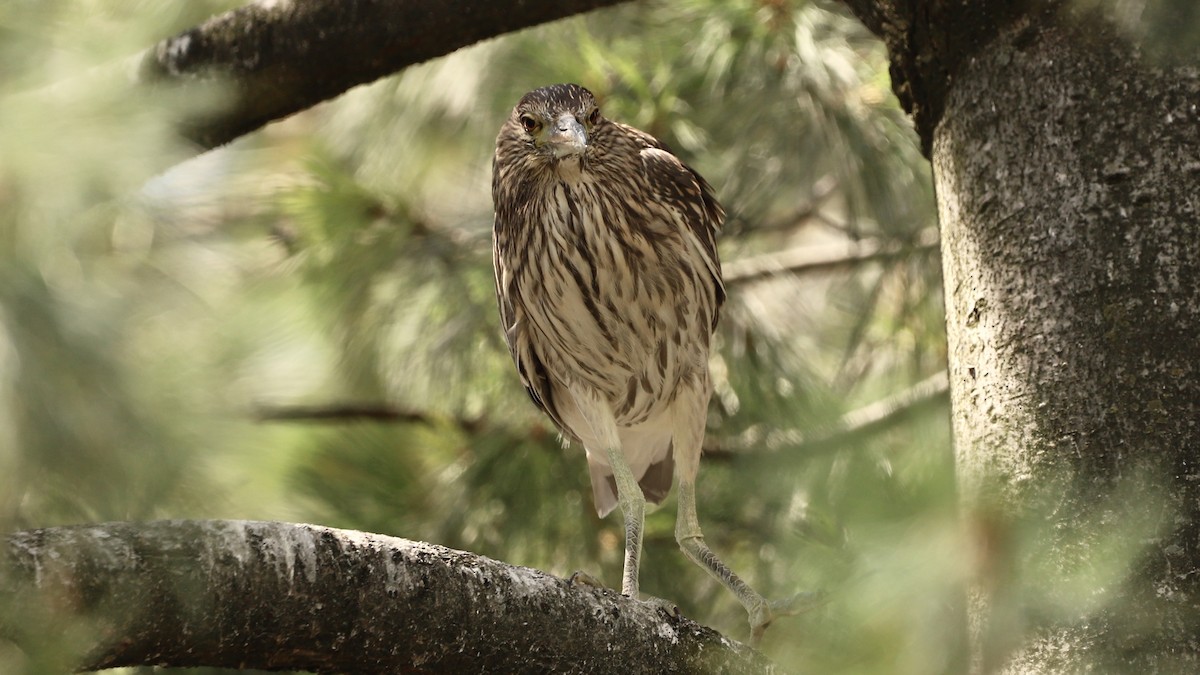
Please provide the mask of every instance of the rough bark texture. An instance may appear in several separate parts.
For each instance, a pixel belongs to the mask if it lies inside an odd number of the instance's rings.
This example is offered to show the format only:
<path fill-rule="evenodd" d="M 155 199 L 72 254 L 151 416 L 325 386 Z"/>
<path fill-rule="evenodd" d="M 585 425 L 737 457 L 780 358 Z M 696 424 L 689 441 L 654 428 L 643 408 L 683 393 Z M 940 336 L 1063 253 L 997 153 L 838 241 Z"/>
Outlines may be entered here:
<path fill-rule="evenodd" d="M 162 41 L 143 56 L 139 76 L 140 81 L 196 88 L 218 81 L 228 86 L 226 103 L 214 111 L 207 111 L 181 125 L 181 133 L 204 149 L 210 149 L 281 118 L 413 64 L 443 55 L 475 42 L 526 27 L 615 4 L 623 0 L 527 0 L 520 2 L 481 2 L 477 0 L 261 0 L 212 19 L 177 36 Z"/>
<path fill-rule="evenodd" d="M 1049 556 L 1061 581 L 1088 580 L 1100 606 L 1069 597 L 1074 589 L 1045 589 L 1052 597 L 1034 598 L 1014 588 L 986 588 L 976 615 L 983 668 L 999 667 L 1016 648 L 1013 672 L 1073 671 L 1089 664 L 1125 672 L 1191 671 L 1199 669 L 1200 589 L 1200 322 L 1200 109 L 1200 78 L 1195 70 L 1156 71 L 1139 63 L 1130 46 L 1097 24 L 1032 20 L 999 38 L 959 73 L 934 136 L 933 159 L 943 241 L 954 426 L 959 473 L 966 494 L 974 501 L 998 496 L 1002 520 L 1037 518 L 1036 541 L 1011 551 L 993 550 L 1027 580 L 1034 572 L 1035 558 Z M 1047 598 L 1068 616 L 1034 617 Z M 1101 569 L 1123 555 L 1128 559 L 1116 575 Z M 1121 538 L 1134 546 L 1122 554 Z"/>
<path fill-rule="evenodd" d="M 980 578 L 973 597 L 974 668 L 983 672 L 1196 672 L 1200 667 L 1200 368 L 1200 76 L 1194 68 L 1148 66 L 1129 43 L 1099 19 L 1055 11 L 1056 3 L 847 0 L 856 14 L 888 43 L 896 92 L 912 115 L 934 167 L 942 239 L 954 436 L 967 522 L 976 538 Z"/>
<path fill-rule="evenodd" d="M 889 50 L 892 86 L 904 110 L 912 116 L 925 154 L 930 153 L 934 130 L 944 114 L 946 98 L 960 68 L 968 62 L 998 34 L 1017 19 L 1035 12 L 1051 13 L 1056 0 L 843 0 L 861 21 L 885 42 Z"/>
<path fill-rule="evenodd" d="M 72 665 L 93 669 L 132 665 L 199 666 L 365 673 L 430 672 L 773 672 L 773 667 L 760 654 L 690 621 L 602 588 L 574 587 L 557 577 L 447 548 L 395 538 L 307 525 L 237 521 L 168 521 L 54 528 L 17 533 L 6 538 L 0 573 L 0 632 L 21 642 L 70 630 L 87 643 Z"/>

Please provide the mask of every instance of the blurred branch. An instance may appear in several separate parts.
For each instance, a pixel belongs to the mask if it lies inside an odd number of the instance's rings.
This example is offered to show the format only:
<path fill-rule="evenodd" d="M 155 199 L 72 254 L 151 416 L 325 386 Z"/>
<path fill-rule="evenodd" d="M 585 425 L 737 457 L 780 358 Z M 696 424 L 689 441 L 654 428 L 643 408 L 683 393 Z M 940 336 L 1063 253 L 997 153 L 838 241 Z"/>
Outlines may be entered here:
<path fill-rule="evenodd" d="M 283 421 L 316 422 L 365 420 L 372 421 L 427 423 L 433 422 L 427 413 L 374 404 L 329 404 L 325 405 L 266 406 L 262 405 L 256 407 L 254 415 L 256 421 L 264 422 Z"/>
<path fill-rule="evenodd" d="M 138 665 L 341 672 L 477 672 L 576 671 L 584 664 L 602 664 L 612 672 L 775 672 L 775 667 L 757 652 L 693 622 L 609 590 L 570 585 L 564 579 L 457 550 L 385 536 L 308 525 L 239 521 L 161 521 L 52 528 L 15 533 L 6 538 L 0 572 L 0 632 L 33 651 L 46 635 L 69 635 L 82 642 L 73 656 L 58 652 L 62 667 L 89 670 Z"/>
<path fill-rule="evenodd" d="M 944 399 L 948 396 L 949 386 L 947 373 L 942 371 L 896 394 L 844 414 L 832 428 L 817 434 L 807 434 L 795 429 L 776 430 L 763 434 L 759 427 L 752 428 L 734 438 L 721 440 L 707 439 L 704 448 L 706 458 L 727 459 L 754 449 L 774 450 L 784 446 L 802 453 L 821 447 L 844 445 L 857 437 L 881 432 L 897 424 L 918 408 Z"/>
<path fill-rule="evenodd" d="M 904 244 L 886 242 L 876 239 L 816 246 L 806 246 L 734 260 L 723 265 L 723 275 L 726 285 L 745 283 L 786 273 L 791 275 L 830 270 L 937 248 L 939 235 L 935 227 L 920 232 L 912 243 Z"/>
<path fill-rule="evenodd" d="M 360 85 L 487 38 L 618 3 L 623 0 L 528 0 L 517 3 L 483 3 L 473 0 L 261 0 L 213 18 L 178 35 L 162 41 L 141 56 L 137 79 L 141 84 L 169 84 L 204 97 L 214 81 L 228 86 L 226 103 L 217 110 L 205 112 L 180 123 L 180 133 L 205 151 Z"/>
<path fill-rule="evenodd" d="M 849 441 L 852 437 L 880 432 L 898 423 L 916 409 L 945 398 L 949 390 L 947 373 L 942 371 L 898 393 L 858 409 L 845 413 L 831 429 L 816 435 L 808 435 L 794 429 L 772 431 L 764 434 L 759 427 L 752 428 L 734 438 L 718 440 L 709 437 L 705 439 L 704 453 L 707 458 L 727 459 L 737 454 L 760 448 L 771 450 L 786 446 L 806 449 L 814 446 L 837 445 Z M 258 406 L 254 418 L 261 422 L 292 422 L 341 423 L 353 421 L 418 423 L 432 425 L 440 421 L 437 417 L 421 411 L 405 410 L 383 405 L 332 404 L 321 406 Z M 468 432 L 479 432 L 484 424 L 482 419 L 455 418 L 450 422 Z"/>
<path fill-rule="evenodd" d="M 819 215 L 820 208 L 826 200 L 835 194 L 840 184 L 832 177 L 827 175 L 818 180 L 812 185 L 810 199 L 786 215 L 764 222 L 755 224 L 740 218 L 732 218 L 725 225 L 725 234 L 764 234 L 774 232 L 794 230 Z"/>
<path fill-rule="evenodd" d="M 279 406 L 260 405 L 256 407 L 253 416 L 256 422 L 332 423 L 337 424 L 361 421 L 379 423 L 405 423 L 433 425 L 446 421 L 468 433 L 475 433 L 481 430 L 484 425 L 484 419 L 452 418 L 443 418 L 423 411 L 398 408 L 382 404 L 336 404 Z"/>

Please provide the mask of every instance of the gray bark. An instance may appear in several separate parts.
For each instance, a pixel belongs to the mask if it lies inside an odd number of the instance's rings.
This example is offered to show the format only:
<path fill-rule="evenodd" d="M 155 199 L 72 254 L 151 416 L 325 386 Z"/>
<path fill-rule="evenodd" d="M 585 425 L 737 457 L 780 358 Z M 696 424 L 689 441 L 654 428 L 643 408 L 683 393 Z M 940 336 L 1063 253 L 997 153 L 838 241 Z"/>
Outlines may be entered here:
<path fill-rule="evenodd" d="M 980 665 L 999 668 L 1015 649 L 1009 671 L 1077 670 L 1087 664 L 1124 671 L 1196 671 L 1200 666 L 1197 605 L 1200 600 L 1200 484 L 1196 482 L 1200 451 L 1200 239 L 1196 209 L 1200 207 L 1200 79 L 1194 69 L 1156 70 L 1141 64 L 1121 38 L 1096 26 L 1029 24 L 1009 30 L 960 73 L 934 137 L 933 159 L 943 241 L 954 424 L 959 474 L 978 530 L 990 546 L 990 563 L 1018 573 L 995 570 L 977 592 Z M 1104 600 L 1099 606 L 1073 593 L 1080 580 Z M 1044 570 L 1036 559 L 1046 555 L 1055 560 Z M 1020 520 L 1036 523 L 1017 531 Z M 1102 569 L 1120 560 L 1120 570 Z"/>
<path fill-rule="evenodd" d="M 774 667 L 758 653 L 693 622 L 608 590 L 573 585 L 544 573 L 429 544 L 316 526 L 242 521 L 169 521 L 65 527 L 16 533 L 7 537 L 0 564 L 0 633 L 35 652 L 46 636 L 73 635 L 80 651 L 52 664 L 58 668 L 98 669 L 132 665 L 199 666 L 364 673 L 429 672 L 774 672 Z M 64 640 L 54 638 L 48 648 L 61 651 Z"/>
<path fill-rule="evenodd" d="M 1057 12 L 1052 3 L 988 2 L 957 3 L 848 0 L 848 4 L 888 43 L 896 92 L 911 110 L 933 164 L 942 237 L 954 440 L 975 578 L 971 604 L 974 670 L 984 672 L 1197 672 L 1200 661 L 1200 388 L 1200 74 L 1192 67 L 1146 64 L 1130 41 L 1098 17 Z"/>

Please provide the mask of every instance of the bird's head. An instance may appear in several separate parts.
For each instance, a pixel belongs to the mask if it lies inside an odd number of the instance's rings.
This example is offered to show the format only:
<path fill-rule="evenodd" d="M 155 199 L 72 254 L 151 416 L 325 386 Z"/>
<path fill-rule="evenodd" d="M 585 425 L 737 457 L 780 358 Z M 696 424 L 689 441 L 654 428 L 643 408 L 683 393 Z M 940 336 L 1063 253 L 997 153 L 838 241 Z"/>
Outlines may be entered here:
<path fill-rule="evenodd" d="M 525 95 L 514 109 L 502 132 L 502 137 L 507 136 L 537 154 L 553 160 L 560 160 L 585 156 L 589 148 L 592 132 L 603 120 L 593 95 L 587 89 L 575 84 L 557 84 L 535 90 Z"/>

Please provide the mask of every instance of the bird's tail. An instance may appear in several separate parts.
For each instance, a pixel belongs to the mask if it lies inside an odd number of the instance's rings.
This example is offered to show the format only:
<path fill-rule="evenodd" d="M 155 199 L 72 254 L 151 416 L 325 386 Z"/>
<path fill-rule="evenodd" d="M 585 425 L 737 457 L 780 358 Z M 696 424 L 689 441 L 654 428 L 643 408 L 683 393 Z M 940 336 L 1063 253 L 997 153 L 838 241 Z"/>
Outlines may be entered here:
<path fill-rule="evenodd" d="M 670 432 L 649 432 L 635 427 L 620 430 L 623 451 L 647 501 L 656 504 L 661 503 L 670 492 L 674 473 L 674 459 Z M 589 448 L 588 453 L 589 470 L 593 489 L 595 506 L 600 517 L 604 517 L 613 511 L 618 503 L 616 482 L 606 456 L 595 452 Z"/>

